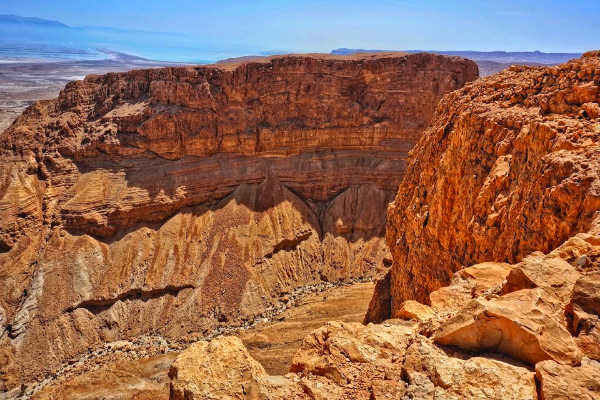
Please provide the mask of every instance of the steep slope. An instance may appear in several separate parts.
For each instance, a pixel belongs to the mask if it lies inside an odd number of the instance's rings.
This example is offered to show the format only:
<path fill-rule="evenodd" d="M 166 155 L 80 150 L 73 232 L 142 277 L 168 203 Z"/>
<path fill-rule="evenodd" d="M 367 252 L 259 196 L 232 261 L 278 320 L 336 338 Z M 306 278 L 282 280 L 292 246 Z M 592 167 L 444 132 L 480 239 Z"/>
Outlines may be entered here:
<path fill-rule="evenodd" d="M 385 268 L 388 252 L 383 238 L 386 205 L 391 199 L 404 170 L 406 155 L 428 122 L 441 95 L 458 88 L 477 76 L 477 66 L 468 60 L 425 54 L 380 54 L 349 57 L 313 55 L 274 57 L 251 62 L 198 67 L 145 70 L 91 77 L 68 84 L 56 100 L 37 102 L 1 134 L 0 203 L 0 374 L 3 390 L 56 373 L 62 364 L 106 342 L 152 336 L 162 343 L 188 335 L 207 335 L 231 326 L 247 326 L 282 309 L 281 297 L 301 287 L 322 282 L 372 277 Z"/>
<path fill-rule="evenodd" d="M 388 212 L 387 240 L 394 258 L 391 276 L 392 311 L 396 311 L 403 300 L 414 299 L 427 303 L 429 293 L 448 283 L 453 272 L 465 266 L 485 261 L 517 262 L 533 251 L 549 252 L 577 233 L 594 231 L 600 207 L 600 90 L 600 59 L 597 52 L 590 52 L 581 58 L 556 67 L 538 68 L 516 67 L 500 74 L 479 80 L 447 96 L 441 101 L 431 126 L 411 152 L 408 166 L 398 193 Z"/>
<path fill-rule="evenodd" d="M 465 268 L 454 274 L 450 285 L 430 293 L 431 307 L 411 300 L 402 303 L 396 318 L 380 324 L 367 324 L 330 322 L 306 336 L 291 365 L 290 372 L 283 376 L 270 376 L 235 337 L 222 336 L 212 340 L 195 343 L 176 358 L 170 372 L 170 399 L 219 399 L 223 398 L 298 399 L 462 399 L 596 399 L 600 390 L 600 277 L 598 265 L 570 265 L 573 256 L 600 252 L 600 236 L 580 233 L 549 254 L 534 253 L 517 265 L 488 262 Z"/>

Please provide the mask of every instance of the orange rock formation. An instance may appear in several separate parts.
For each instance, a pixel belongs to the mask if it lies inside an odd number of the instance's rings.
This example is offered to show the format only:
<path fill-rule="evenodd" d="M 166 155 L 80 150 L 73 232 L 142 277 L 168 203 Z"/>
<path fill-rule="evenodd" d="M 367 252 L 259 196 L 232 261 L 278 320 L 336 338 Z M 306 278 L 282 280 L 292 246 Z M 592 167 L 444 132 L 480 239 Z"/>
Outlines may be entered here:
<path fill-rule="evenodd" d="M 463 267 L 486 261 L 517 262 L 533 251 L 550 252 L 577 233 L 592 231 L 599 215 L 600 205 L 600 121 L 596 112 L 600 98 L 600 59 L 597 53 L 591 52 L 581 58 L 559 66 L 547 68 L 514 67 L 504 72 L 477 81 L 447 96 L 441 101 L 431 126 L 411 152 L 408 166 L 398 193 L 388 212 L 387 240 L 394 258 L 391 277 L 392 312 L 405 300 L 411 298 L 427 303 L 429 293 L 448 283 L 453 273 Z"/>
<path fill-rule="evenodd" d="M 432 124 L 411 154 L 408 169 L 394 202 L 389 206 L 387 239 L 393 254 L 392 274 L 379 282 L 367 318 L 394 317 L 380 324 L 330 323 L 308 335 L 293 360 L 290 373 L 280 377 L 267 375 L 240 344 L 226 337 L 188 349 L 180 355 L 171 370 L 171 399 L 210 399 L 216 386 L 222 394 L 248 398 L 295 399 L 598 399 L 600 394 L 600 116 L 596 111 L 600 100 L 600 52 L 587 53 L 580 59 L 552 68 L 516 68 L 473 83 L 443 98 Z M 211 380 L 212 388 L 200 379 L 211 372 L 207 369 L 247 371 L 224 383 L 222 375 Z M 209 347 L 217 354 L 236 353 L 237 357 L 214 358 L 196 349 Z M 210 365 L 206 358 L 218 360 L 218 366 Z"/>
<path fill-rule="evenodd" d="M 244 326 L 284 309 L 279 297 L 307 285 L 372 276 L 383 270 L 388 251 L 383 240 L 385 210 L 403 174 L 407 153 L 425 128 L 440 97 L 477 77 L 477 66 L 468 60 L 431 55 L 376 54 L 345 58 L 309 55 L 276 57 L 245 63 L 197 67 L 144 70 L 95 76 L 68 84 L 56 100 L 37 102 L 0 135 L 0 381 L 4 390 L 57 373 L 62 365 L 106 342 L 150 336 L 168 340 L 220 331 L 225 326 Z"/>

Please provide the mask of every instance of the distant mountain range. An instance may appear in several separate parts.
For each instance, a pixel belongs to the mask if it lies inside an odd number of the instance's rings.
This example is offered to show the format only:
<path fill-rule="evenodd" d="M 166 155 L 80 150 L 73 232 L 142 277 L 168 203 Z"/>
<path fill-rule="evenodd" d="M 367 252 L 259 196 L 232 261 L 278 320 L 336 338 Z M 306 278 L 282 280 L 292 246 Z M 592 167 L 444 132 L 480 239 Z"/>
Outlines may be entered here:
<path fill-rule="evenodd" d="M 30 60 L 51 61 L 94 60 L 105 59 L 110 51 L 137 55 L 146 59 L 186 63 L 211 63 L 223 59 L 251 54 L 265 55 L 290 53 L 284 50 L 276 52 L 250 47 L 224 49 L 222 44 L 202 43 L 197 37 L 183 34 L 162 32 L 150 32 L 110 27 L 95 26 L 75 27 L 53 20 L 13 15 L 0 15 L 0 61 L 26 61 Z M 511 52 L 499 51 L 488 52 L 474 51 L 439 51 L 433 50 L 428 52 L 446 55 L 466 57 L 475 61 L 480 65 L 480 73 L 484 76 L 502 70 L 511 64 L 546 65 L 563 63 L 571 59 L 581 57 L 580 53 Z M 375 50 L 340 48 L 330 52 L 334 54 L 351 54 L 361 52 L 378 52 L 391 50 Z M 406 50 L 410 53 L 420 52 L 423 50 Z"/>
<path fill-rule="evenodd" d="M 546 53 L 538 51 L 520 52 L 494 51 L 487 52 L 479 51 L 449 51 L 427 50 L 400 50 L 409 53 L 428 52 L 438 54 L 468 58 L 475 61 L 490 61 L 506 63 L 525 63 L 554 64 L 564 63 L 574 58 L 580 58 L 583 53 Z M 365 52 L 383 52 L 391 50 L 370 50 L 358 49 L 340 48 L 332 51 L 331 54 L 351 54 Z"/>
<path fill-rule="evenodd" d="M 513 64 L 532 65 L 554 65 L 563 63 L 575 58 L 581 57 L 582 53 L 547 53 L 538 51 L 522 52 L 492 51 L 488 52 L 478 51 L 448 51 L 426 50 L 400 50 L 409 53 L 426 52 L 443 55 L 464 57 L 475 61 L 479 66 L 481 76 L 486 76 L 500 71 Z M 385 52 L 391 50 L 376 50 L 339 48 L 331 51 L 332 54 L 344 55 L 367 52 Z"/>
<path fill-rule="evenodd" d="M 105 52 L 97 49 L 108 49 L 121 53 L 134 54 L 147 59 L 192 63 L 201 63 L 214 62 L 221 59 L 256 52 L 258 49 L 227 49 L 220 45 L 209 43 L 195 36 L 168 32 L 152 32 L 100 26 L 91 26 L 73 27 L 58 21 L 12 15 L 0 15 L 0 61 L 24 61 L 28 60 L 47 61 L 92 60 L 106 58 Z"/>
<path fill-rule="evenodd" d="M 32 17 L 25 17 L 14 15 L 0 14 L 0 24 L 9 24 L 28 25 L 48 27 L 63 28 L 69 28 L 69 26 L 60 22 L 56 21 Z"/>

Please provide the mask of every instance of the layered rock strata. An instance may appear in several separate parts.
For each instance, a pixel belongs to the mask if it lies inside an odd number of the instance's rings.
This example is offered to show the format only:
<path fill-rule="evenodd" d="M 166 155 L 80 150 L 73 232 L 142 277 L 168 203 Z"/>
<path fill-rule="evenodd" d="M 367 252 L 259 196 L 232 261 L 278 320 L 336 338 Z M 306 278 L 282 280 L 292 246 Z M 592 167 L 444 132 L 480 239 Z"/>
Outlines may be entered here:
<path fill-rule="evenodd" d="M 173 339 L 183 335 L 211 333 L 223 325 L 246 325 L 282 307 L 278 298 L 301 286 L 374 275 L 386 268 L 388 252 L 383 240 L 385 209 L 403 174 L 407 152 L 420 136 L 441 96 L 477 77 L 477 66 L 468 60 L 431 55 L 376 54 L 345 58 L 314 55 L 276 57 L 245 63 L 197 67 L 144 70 L 95 76 L 68 84 L 56 100 L 37 102 L 0 136 L 0 381 L 3 390 L 52 374 L 63 363 L 103 343 L 149 335 Z"/>

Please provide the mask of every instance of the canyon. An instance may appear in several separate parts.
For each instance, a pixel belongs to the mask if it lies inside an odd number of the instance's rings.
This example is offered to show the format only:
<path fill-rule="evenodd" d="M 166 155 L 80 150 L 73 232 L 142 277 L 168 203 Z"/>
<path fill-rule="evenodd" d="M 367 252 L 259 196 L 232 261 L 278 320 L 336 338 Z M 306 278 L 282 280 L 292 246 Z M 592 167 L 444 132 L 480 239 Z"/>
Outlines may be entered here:
<path fill-rule="evenodd" d="M 436 399 L 597 399 L 600 394 L 600 174 L 599 155 L 600 123 L 600 51 L 593 51 L 560 66 L 540 68 L 515 66 L 502 73 L 469 83 L 442 98 L 430 125 L 408 157 L 408 165 L 395 198 L 388 208 L 387 239 L 394 260 L 390 271 L 377 284 L 364 323 L 332 321 L 308 334 L 295 354 L 287 375 L 271 375 L 252 357 L 238 337 L 226 336 L 196 342 L 177 357 L 170 367 L 170 399 Z"/>
<path fill-rule="evenodd" d="M 591 51 L 562 65 L 547 67 L 513 66 L 501 73 L 477 79 L 477 64 L 461 58 L 427 54 L 290 55 L 237 61 L 211 66 L 155 69 L 95 76 L 67 85 L 56 100 L 37 102 L 2 133 L 0 196 L 0 325 L 0 377 L 5 398 L 268 399 L 597 399 L 600 386 L 600 51 Z"/>
<path fill-rule="evenodd" d="M 148 358 L 238 329 L 252 328 L 279 315 L 310 290 L 372 279 L 386 272 L 393 261 L 384 239 L 386 205 L 392 200 L 405 169 L 407 154 L 429 123 L 440 97 L 477 78 L 477 64 L 461 58 L 422 54 L 377 53 L 350 56 L 294 55 L 210 66 L 149 69 L 90 76 L 67 85 L 56 99 L 34 103 L 0 136 L 0 383 L 7 396 L 28 397 L 84 358 L 94 364 L 93 355 L 127 342 Z"/>

